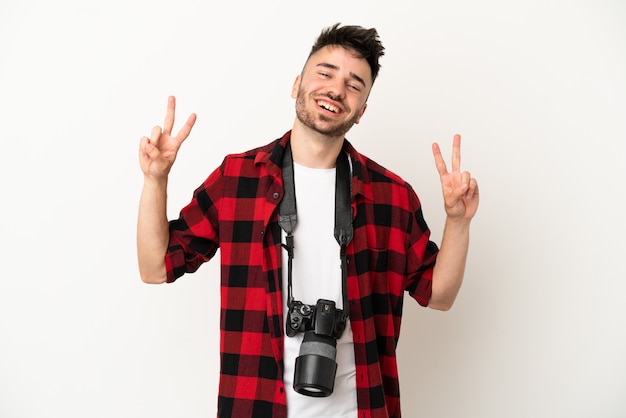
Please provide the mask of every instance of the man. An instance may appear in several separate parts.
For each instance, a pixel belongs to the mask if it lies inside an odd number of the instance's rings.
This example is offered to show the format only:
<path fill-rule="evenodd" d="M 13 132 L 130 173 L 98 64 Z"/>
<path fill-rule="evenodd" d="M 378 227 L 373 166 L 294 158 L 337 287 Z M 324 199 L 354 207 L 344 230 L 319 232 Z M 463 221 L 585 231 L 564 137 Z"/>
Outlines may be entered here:
<path fill-rule="evenodd" d="M 156 127 L 140 143 L 140 165 L 145 177 L 138 217 L 138 260 L 142 280 L 148 283 L 172 282 L 185 273 L 193 272 L 220 249 L 221 265 L 220 376 L 217 417 L 400 417 L 396 353 L 405 290 L 422 305 L 445 311 L 451 307 L 461 286 L 468 248 L 470 222 L 478 207 L 478 185 L 468 172 L 460 172 L 460 136 L 454 136 L 451 172 L 447 168 L 436 143 L 432 149 L 441 181 L 447 218 L 440 248 L 432 242 L 414 189 L 399 177 L 357 152 L 344 136 L 362 118 L 367 106 L 367 99 L 380 67 L 378 61 L 385 51 L 375 29 L 335 25 L 322 31 L 293 87 L 292 96 L 296 101 L 296 116 L 292 129 L 268 145 L 237 155 L 229 155 L 195 192 L 192 201 L 181 211 L 179 219 L 168 222 L 166 215 L 167 177 L 182 142 L 188 137 L 197 117 L 192 114 L 176 136 L 172 135 L 176 100 L 170 96 L 163 129 Z M 332 317 L 338 324 L 321 340 L 303 341 L 304 335 L 322 334 L 309 320 Z M 313 375 L 330 373 L 330 387 L 318 383 Z M 336 369 L 325 364 L 336 359 Z M 306 322 L 307 327 L 297 329 L 300 321 Z"/>

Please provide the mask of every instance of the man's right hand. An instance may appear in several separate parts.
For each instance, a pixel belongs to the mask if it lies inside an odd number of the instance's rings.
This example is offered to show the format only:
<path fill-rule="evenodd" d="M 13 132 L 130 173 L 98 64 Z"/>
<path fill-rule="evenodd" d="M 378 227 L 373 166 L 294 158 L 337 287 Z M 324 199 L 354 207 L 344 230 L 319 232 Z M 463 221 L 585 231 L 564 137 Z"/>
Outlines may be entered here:
<path fill-rule="evenodd" d="M 172 166 L 176 158 L 177 153 L 182 143 L 189 135 L 196 120 L 196 114 L 191 114 L 176 136 L 172 136 L 172 129 L 174 124 L 176 103 L 174 95 L 168 98 L 168 105 L 163 127 L 156 126 L 152 129 L 150 138 L 143 136 L 140 141 L 139 157 L 140 161 L 140 166 L 145 176 L 157 179 L 163 179 L 167 177 Z"/>
<path fill-rule="evenodd" d="M 150 138 L 146 137 L 141 138 L 139 154 L 140 165 L 144 175 L 144 185 L 140 200 L 137 227 L 137 244 L 139 268 L 141 279 L 147 283 L 162 283 L 166 281 L 167 275 L 165 260 L 169 239 L 169 228 L 166 214 L 167 200 L 167 177 L 182 143 L 188 136 L 196 120 L 196 115 L 192 114 L 175 137 L 171 135 L 174 122 L 175 110 L 175 98 L 171 95 L 168 100 L 168 105 L 163 128 L 156 126 L 152 131 Z"/>

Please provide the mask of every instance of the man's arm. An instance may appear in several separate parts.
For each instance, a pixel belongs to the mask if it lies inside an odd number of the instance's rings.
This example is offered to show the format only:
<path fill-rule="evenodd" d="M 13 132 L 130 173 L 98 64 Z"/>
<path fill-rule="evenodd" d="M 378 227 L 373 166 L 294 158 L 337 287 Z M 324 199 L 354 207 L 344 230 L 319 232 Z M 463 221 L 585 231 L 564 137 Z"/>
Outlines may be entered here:
<path fill-rule="evenodd" d="M 140 200 L 137 227 L 137 252 L 140 276 L 143 282 L 156 284 L 166 282 L 165 256 L 169 240 L 169 227 L 166 213 L 167 193 L 167 179 L 162 180 L 149 178 L 144 178 L 144 184 Z"/>
<path fill-rule="evenodd" d="M 162 283 L 166 281 L 165 255 L 169 241 L 169 228 L 166 211 L 167 205 L 167 188 L 168 176 L 182 142 L 187 138 L 196 120 L 196 115 L 192 114 L 176 136 L 170 135 L 174 124 L 175 108 L 175 97 L 169 97 L 168 104 L 163 130 L 159 126 L 153 127 L 150 138 L 146 137 L 141 138 L 139 153 L 140 166 L 144 175 L 144 184 L 140 200 L 137 227 L 137 250 L 140 278 L 147 283 Z"/>
<path fill-rule="evenodd" d="M 469 245 L 469 233 L 471 220 L 477 211 L 479 199 L 478 186 L 476 180 L 470 176 L 469 172 L 460 172 L 460 135 L 455 135 L 453 142 L 452 163 L 452 170 L 448 172 L 438 145 L 433 143 L 433 152 L 437 169 L 440 175 L 445 208 L 447 216 L 443 235 L 433 274 L 432 295 L 428 306 L 434 309 L 443 310 L 448 310 L 452 307 L 461 286 L 463 279 Z"/>
<path fill-rule="evenodd" d="M 428 306 L 434 309 L 443 310 L 449 310 L 452 306 L 460 289 L 463 279 L 469 244 L 469 222 L 464 222 L 447 219 L 442 240 L 433 273 L 432 295 Z"/>

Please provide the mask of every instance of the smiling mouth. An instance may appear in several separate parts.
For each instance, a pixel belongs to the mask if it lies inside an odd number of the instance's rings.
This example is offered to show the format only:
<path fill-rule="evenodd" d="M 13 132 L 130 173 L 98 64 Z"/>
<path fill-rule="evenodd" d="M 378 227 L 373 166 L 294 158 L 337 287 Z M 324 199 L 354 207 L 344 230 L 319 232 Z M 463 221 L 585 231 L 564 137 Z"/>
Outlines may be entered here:
<path fill-rule="evenodd" d="M 328 103 L 323 101 L 318 101 L 317 103 L 319 107 L 320 107 L 335 114 L 337 114 L 341 111 L 340 110 L 339 108 Z"/>

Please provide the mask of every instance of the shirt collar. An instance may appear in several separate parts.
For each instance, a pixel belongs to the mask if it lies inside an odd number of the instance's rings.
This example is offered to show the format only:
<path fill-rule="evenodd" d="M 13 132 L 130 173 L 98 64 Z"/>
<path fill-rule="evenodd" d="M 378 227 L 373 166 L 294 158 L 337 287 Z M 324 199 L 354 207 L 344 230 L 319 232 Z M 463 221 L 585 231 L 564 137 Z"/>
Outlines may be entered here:
<path fill-rule="evenodd" d="M 353 197 L 359 194 L 370 200 L 374 200 L 369 185 L 371 181 L 369 174 L 365 169 L 367 162 L 366 158 L 355 149 L 349 141 L 345 138 L 343 146 L 343 151 L 348 153 L 352 162 L 353 180 L 352 185 Z M 267 171 L 270 175 L 281 177 L 282 181 L 282 160 L 285 149 L 291 137 L 291 129 L 280 138 L 275 141 L 273 146 L 269 152 L 262 152 L 258 153 L 255 159 L 255 164 L 265 164 Z"/>

